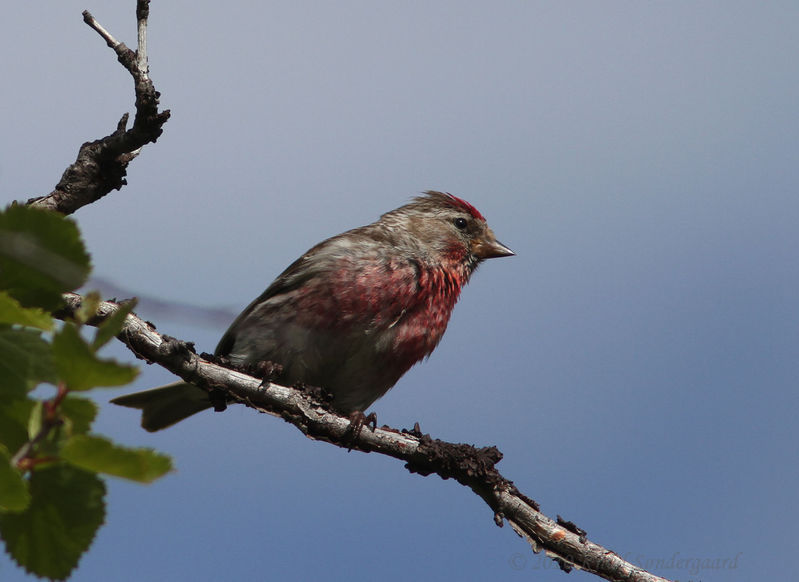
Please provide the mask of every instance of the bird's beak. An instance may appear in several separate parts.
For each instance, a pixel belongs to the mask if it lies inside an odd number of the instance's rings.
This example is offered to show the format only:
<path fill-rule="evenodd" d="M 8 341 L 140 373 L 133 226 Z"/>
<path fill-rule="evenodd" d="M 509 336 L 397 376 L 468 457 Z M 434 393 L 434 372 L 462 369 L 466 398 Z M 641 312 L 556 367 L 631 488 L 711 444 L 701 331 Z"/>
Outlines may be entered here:
<path fill-rule="evenodd" d="M 474 239 L 471 244 L 471 252 L 480 259 L 485 259 L 512 256 L 516 255 L 513 251 L 498 241 L 496 239 L 492 231 L 488 229 L 484 236 Z"/>

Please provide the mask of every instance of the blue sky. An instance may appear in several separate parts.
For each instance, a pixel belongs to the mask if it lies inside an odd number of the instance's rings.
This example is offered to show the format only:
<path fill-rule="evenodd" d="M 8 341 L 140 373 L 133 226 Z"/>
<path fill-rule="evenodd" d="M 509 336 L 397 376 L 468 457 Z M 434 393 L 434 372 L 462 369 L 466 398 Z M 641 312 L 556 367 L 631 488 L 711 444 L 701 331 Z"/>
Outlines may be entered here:
<path fill-rule="evenodd" d="M 799 114 L 799 44 L 796 2 L 233 2 L 153 2 L 149 42 L 151 74 L 173 116 L 160 140 L 131 165 L 127 187 L 77 214 L 98 275 L 136 293 L 202 306 L 240 310 L 296 257 L 321 239 L 368 222 L 427 188 L 450 191 L 472 202 L 517 257 L 483 264 L 464 292 L 441 346 L 373 407 L 382 423 L 408 428 L 416 421 L 435 437 L 499 447 L 506 455 L 498 467 L 551 516 L 559 514 L 587 530 L 591 539 L 669 578 L 727 582 L 784 578 L 796 519 L 799 351 Z M 104 404 L 97 428 L 128 444 L 153 446 L 174 455 L 178 471 L 148 487 L 110 480 L 108 520 L 73 579 L 77 581 L 162 579 L 189 580 L 344 577 L 350 579 L 589 580 L 584 573 L 563 574 L 506 528 L 498 529 L 483 501 L 453 482 L 410 475 L 397 461 L 311 442 L 285 422 L 235 407 L 224 414 L 204 414 L 156 436 L 143 432 L 133 412 Z M 135 40 L 134 2 L 45 0 L 7 6 L 0 43 L 6 90 L 0 104 L 0 195 L 4 203 L 50 191 L 82 142 L 108 133 L 133 102 L 130 79 L 98 36 L 82 23 L 81 10 L 88 9 L 115 35 L 132 46 Z M 227 325 L 214 320 L 188 322 L 141 310 L 164 331 L 211 351 Z M 171 375 L 147 365 L 135 389 L 165 383 Z M 28 580 L 2 555 L 0 580 Z M 691 564 L 735 558 L 734 569 L 692 569 Z M 122 391 L 97 393 L 101 402 Z"/>

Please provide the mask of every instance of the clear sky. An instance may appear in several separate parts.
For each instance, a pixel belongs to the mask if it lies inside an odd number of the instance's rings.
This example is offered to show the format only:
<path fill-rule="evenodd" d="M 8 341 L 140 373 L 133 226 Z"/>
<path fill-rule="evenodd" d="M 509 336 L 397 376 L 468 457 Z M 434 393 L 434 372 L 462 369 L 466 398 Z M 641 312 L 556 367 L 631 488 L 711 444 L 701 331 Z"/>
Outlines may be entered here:
<path fill-rule="evenodd" d="M 436 438 L 497 446 L 506 454 L 498 468 L 551 516 L 561 515 L 587 530 L 591 539 L 668 578 L 729 582 L 788 578 L 796 551 L 799 346 L 799 39 L 797 2 L 455 2 L 214 2 L 173 0 L 152 3 L 149 47 L 152 76 L 172 116 L 161 139 L 131 164 L 128 187 L 77 213 L 98 275 L 136 293 L 202 306 L 240 310 L 298 255 L 323 238 L 369 222 L 426 188 L 450 191 L 472 202 L 518 256 L 482 265 L 465 291 L 441 346 L 373 407 L 382 423 L 408 428 L 416 421 Z M 158 435 L 144 433 L 134 412 L 104 404 L 97 428 L 128 444 L 153 446 L 174 455 L 178 471 L 148 487 L 110 480 L 108 520 L 73 579 L 77 581 L 320 579 L 376 580 L 590 580 L 584 573 L 563 574 L 507 528 L 497 529 L 484 502 L 456 483 L 411 475 L 396 461 L 313 443 L 285 422 L 236 407 L 223 414 L 206 413 Z M 84 8 L 130 47 L 136 43 L 133 0 L 43 0 L 8 4 L 3 11 L 0 116 L 0 197 L 3 203 L 49 192 L 82 142 L 107 134 L 133 105 L 130 79 L 100 38 L 81 21 Z M 190 323 L 142 310 L 162 330 L 211 351 L 227 323 L 200 319 Z M 134 389 L 170 381 L 170 374 L 148 365 Z M 0 581 L 29 580 L 2 555 Z M 693 568 L 727 557 L 734 569 Z M 123 391 L 97 392 L 101 402 Z"/>

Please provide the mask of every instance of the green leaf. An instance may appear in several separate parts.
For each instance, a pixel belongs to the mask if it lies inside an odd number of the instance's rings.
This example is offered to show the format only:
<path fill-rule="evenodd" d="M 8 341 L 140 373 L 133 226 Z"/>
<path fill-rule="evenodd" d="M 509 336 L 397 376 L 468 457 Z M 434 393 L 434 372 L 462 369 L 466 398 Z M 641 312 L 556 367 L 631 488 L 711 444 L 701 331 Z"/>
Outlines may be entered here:
<path fill-rule="evenodd" d="M 32 503 L 23 512 L 0 514 L 0 534 L 4 540 L 7 551 L 17 563 L 32 574 L 57 580 L 65 580 L 77 565 L 82 554 L 88 549 L 105 518 L 105 486 L 102 480 L 96 475 L 66 464 L 58 464 L 32 472 L 29 482 Z"/>
<path fill-rule="evenodd" d="M 98 327 L 92 346 L 95 351 L 103 346 L 120 332 L 127 316 L 135 307 L 138 300 L 135 298 L 120 304 L 118 310 Z"/>
<path fill-rule="evenodd" d="M 45 403 L 39 400 L 34 400 L 27 426 L 28 438 L 29 443 L 35 441 L 34 456 L 41 457 L 52 457 L 57 456 L 60 446 L 65 438 L 61 425 L 52 426 L 42 434 L 42 429 L 44 425 L 46 412 Z"/>
<path fill-rule="evenodd" d="M 38 308 L 26 308 L 21 306 L 19 302 L 12 297 L 5 291 L 0 291 L 0 323 L 15 324 L 31 327 L 35 327 L 44 330 L 50 330 L 53 326 L 53 319 L 48 313 Z"/>
<path fill-rule="evenodd" d="M 51 346 L 41 336 L 38 330 L 13 328 L 7 325 L 0 324 L 0 397 L 6 397 L 11 394 L 22 394 L 42 382 L 48 382 L 55 383 L 55 374 L 53 366 Z"/>
<path fill-rule="evenodd" d="M 80 306 L 74 314 L 74 319 L 81 324 L 86 323 L 91 318 L 96 315 L 101 299 L 100 293 L 94 290 L 83 295 L 80 304 Z"/>
<path fill-rule="evenodd" d="M 27 398 L 22 398 L 0 397 L 0 442 L 4 445 L 11 451 L 17 451 L 28 439 L 28 435 L 27 428 L 30 415 L 34 405 L 34 401 Z"/>
<path fill-rule="evenodd" d="M 33 440 L 38 435 L 41 430 L 43 422 L 43 416 L 44 406 L 42 401 L 36 400 L 30 414 L 28 421 L 28 436 L 29 440 Z"/>
<path fill-rule="evenodd" d="M 0 512 L 5 511 L 21 511 L 28 507 L 31 498 L 26 480 L 22 476 L 21 472 L 11 465 L 11 455 L 6 447 L 0 444 Z"/>
<path fill-rule="evenodd" d="M 71 435 L 84 434 L 88 432 L 98 412 L 97 405 L 90 400 L 81 397 L 67 396 L 62 402 L 60 408 L 62 415 L 67 418 L 68 432 Z"/>
<path fill-rule="evenodd" d="M 5 289 L 24 306 L 34 306 L 52 310 L 61 305 L 61 293 L 73 290 L 83 285 L 90 271 L 89 257 L 80 238 L 79 230 L 73 221 L 54 212 L 18 205 L 13 205 L 0 212 L 0 289 Z"/>
<path fill-rule="evenodd" d="M 102 386 L 119 386 L 132 382 L 139 372 L 136 367 L 111 360 L 101 359 L 96 356 L 83 338 L 74 324 L 68 322 L 53 337 L 53 357 L 58 377 L 65 382 L 70 390 L 80 391 Z"/>
<path fill-rule="evenodd" d="M 62 458 L 82 468 L 145 483 L 149 483 L 172 470 L 171 458 L 148 448 L 130 448 L 117 445 L 104 437 L 92 435 L 79 435 L 68 439 L 61 451 Z"/>

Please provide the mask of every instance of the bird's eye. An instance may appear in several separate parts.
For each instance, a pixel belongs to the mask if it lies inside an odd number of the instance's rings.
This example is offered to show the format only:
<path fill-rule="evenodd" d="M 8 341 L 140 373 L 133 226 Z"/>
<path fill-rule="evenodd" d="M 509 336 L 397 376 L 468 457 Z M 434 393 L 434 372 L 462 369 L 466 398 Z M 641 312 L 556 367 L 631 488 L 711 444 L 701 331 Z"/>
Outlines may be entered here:
<path fill-rule="evenodd" d="M 462 217 L 457 217 L 459 218 L 455 218 L 453 222 L 456 227 L 460 230 L 465 230 L 468 224 L 466 219 Z"/>

